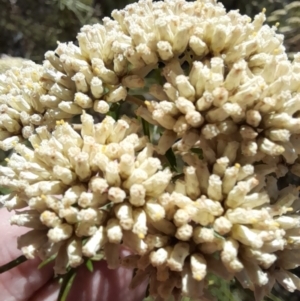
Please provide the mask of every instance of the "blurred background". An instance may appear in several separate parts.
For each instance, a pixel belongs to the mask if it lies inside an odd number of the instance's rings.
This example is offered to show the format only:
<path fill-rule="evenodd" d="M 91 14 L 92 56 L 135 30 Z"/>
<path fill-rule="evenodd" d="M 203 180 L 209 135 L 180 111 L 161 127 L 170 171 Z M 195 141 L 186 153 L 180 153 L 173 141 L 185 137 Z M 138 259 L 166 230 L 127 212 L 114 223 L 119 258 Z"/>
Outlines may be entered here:
<path fill-rule="evenodd" d="M 135 1 L 132 0 L 0 0 L 0 73 L 13 66 L 17 66 L 21 64 L 23 59 L 30 59 L 38 63 L 42 62 L 46 51 L 55 49 L 58 41 L 62 42 L 71 41 L 76 42 L 76 36 L 80 29 L 85 24 L 91 24 L 99 22 L 105 16 L 110 16 L 112 10 L 122 8 L 127 4 Z M 241 13 L 246 14 L 252 17 L 266 7 L 267 23 L 271 25 L 279 25 L 279 32 L 285 34 L 285 45 L 291 59 L 294 53 L 300 51 L 300 1 L 274 0 L 220 0 L 228 10 L 239 9 Z M 222 290 L 218 289 L 217 299 L 229 301 L 252 301 L 254 296 L 238 288 L 236 283 L 223 291 L 224 298 L 221 298 Z M 272 296 L 264 301 L 277 301 L 286 300 L 293 301 L 300 300 L 300 293 L 289 294 L 285 292 L 278 286 L 276 286 Z M 228 299 L 228 289 L 233 299 Z M 1 153 L 0 154 L 0 161 L 3 160 Z M 5 192 L 0 189 L 0 194 Z"/>
<path fill-rule="evenodd" d="M 101 17 L 110 16 L 112 9 L 121 8 L 133 0 L 18 0 L 0 0 L 0 55 L 5 54 L 3 64 L 10 65 L 14 62 L 6 56 L 20 57 L 30 59 L 36 62 L 42 62 L 45 52 L 56 48 L 57 41 L 63 42 L 76 40 L 76 35 L 82 25 L 100 22 Z M 284 33 L 286 37 L 286 46 L 289 53 L 300 51 L 300 1 L 274 0 L 221 0 L 228 10 L 235 9 L 239 9 L 241 13 L 245 13 L 252 17 L 259 12 L 265 7 L 267 9 L 268 23 L 273 25 L 279 22 L 279 32 Z M 16 60 L 14 63 L 18 64 L 20 60 Z"/>

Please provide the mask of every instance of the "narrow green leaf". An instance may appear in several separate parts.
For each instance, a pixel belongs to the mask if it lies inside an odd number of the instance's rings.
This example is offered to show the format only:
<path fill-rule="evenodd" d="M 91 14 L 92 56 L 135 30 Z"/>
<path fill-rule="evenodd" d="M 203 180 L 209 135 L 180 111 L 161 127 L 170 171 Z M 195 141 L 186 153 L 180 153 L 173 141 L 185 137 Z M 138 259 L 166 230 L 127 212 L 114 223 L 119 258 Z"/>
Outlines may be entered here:
<path fill-rule="evenodd" d="M 150 130 L 150 126 L 148 122 L 142 118 L 141 119 L 143 129 L 144 135 L 146 135 L 149 139 L 151 142 Z"/>
<path fill-rule="evenodd" d="M 0 195 L 6 195 L 12 192 L 11 191 L 9 188 L 4 187 L 0 187 Z"/>
<path fill-rule="evenodd" d="M 214 232 L 214 236 L 219 239 L 225 240 L 225 238 L 217 232 L 215 230 Z"/>
<path fill-rule="evenodd" d="M 87 269 L 91 272 L 93 272 L 93 263 L 91 259 L 87 259 L 89 260 L 86 260 L 86 265 Z"/>
<path fill-rule="evenodd" d="M 40 263 L 38 266 L 38 269 L 40 269 L 45 266 L 49 263 L 51 262 L 56 258 L 57 254 L 58 253 L 54 254 Z"/>
<path fill-rule="evenodd" d="M 113 103 L 110 107 L 109 112 L 106 114 L 110 116 L 116 120 L 118 120 L 119 119 L 120 105 L 119 103 Z"/>
<path fill-rule="evenodd" d="M 67 299 L 68 294 L 71 288 L 76 275 L 76 269 L 72 269 L 72 267 L 63 277 L 63 279 L 59 293 L 57 301 L 66 301 Z"/>
<path fill-rule="evenodd" d="M 27 258 L 23 255 L 22 255 L 17 258 L 9 262 L 8 263 L 1 266 L 0 267 L 0 274 L 1 274 L 21 264 L 27 260 Z"/>
<path fill-rule="evenodd" d="M 271 293 L 266 296 L 273 301 L 283 301 L 283 300 L 275 296 L 275 295 Z"/>
<path fill-rule="evenodd" d="M 202 160 L 203 158 L 203 153 L 202 149 L 197 148 L 193 148 L 192 147 L 191 152 L 198 155 L 198 158 Z"/>
<path fill-rule="evenodd" d="M 145 80 L 146 83 L 145 83 L 147 87 L 149 87 L 153 84 L 156 84 L 163 85 L 165 81 L 164 77 L 162 75 L 162 69 L 160 68 L 154 68 L 147 76 Z"/>
<path fill-rule="evenodd" d="M 93 261 L 101 261 L 104 257 L 104 253 L 102 252 L 98 254 L 97 254 L 90 259 Z"/>
<path fill-rule="evenodd" d="M 165 155 L 169 163 L 169 167 L 170 166 L 172 171 L 177 171 L 177 164 L 175 155 L 172 149 L 171 148 L 169 149 L 168 150 Z"/>

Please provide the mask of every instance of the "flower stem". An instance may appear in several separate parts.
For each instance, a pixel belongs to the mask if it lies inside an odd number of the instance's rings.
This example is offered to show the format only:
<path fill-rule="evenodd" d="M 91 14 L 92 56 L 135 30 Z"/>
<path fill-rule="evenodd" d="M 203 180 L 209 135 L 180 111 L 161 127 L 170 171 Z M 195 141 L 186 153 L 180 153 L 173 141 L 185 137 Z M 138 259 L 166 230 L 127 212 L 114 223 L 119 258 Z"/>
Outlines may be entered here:
<path fill-rule="evenodd" d="M 0 274 L 1 274 L 21 264 L 27 260 L 27 258 L 23 255 L 22 255 L 17 258 L 5 264 L 0 267 Z"/>
<path fill-rule="evenodd" d="M 75 269 L 71 268 L 63 277 L 63 278 L 57 301 L 66 301 L 67 299 L 68 294 L 71 288 L 76 275 L 77 269 Z"/>

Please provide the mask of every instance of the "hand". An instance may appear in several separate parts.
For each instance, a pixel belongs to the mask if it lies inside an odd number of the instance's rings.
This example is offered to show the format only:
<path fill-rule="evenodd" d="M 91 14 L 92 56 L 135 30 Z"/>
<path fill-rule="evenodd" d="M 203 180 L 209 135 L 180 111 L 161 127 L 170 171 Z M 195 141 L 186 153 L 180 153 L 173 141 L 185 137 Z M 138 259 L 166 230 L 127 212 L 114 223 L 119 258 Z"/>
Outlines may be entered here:
<path fill-rule="evenodd" d="M 86 301 L 142 301 L 145 295 L 146 283 L 144 283 L 135 290 L 129 290 L 128 286 L 131 280 L 132 275 L 132 271 L 122 268 L 115 270 L 109 270 L 103 260 L 99 262 L 94 262 L 94 271 L 90 272 L 84 265 L 79 268 L 71 289 L 68 296 L 67 300 Z M 51 265 L 49 264 L 40 269 L 36 268 L 40 262 L 37 258 L 36 260 L 29 260 L 10 270 L 0 275 L 0 284 L 1 300 L 6 301 L 56 301 L 59 293 L 59 284 L 53 278 L 53 270 Z M 8 213 L 5 209 L 0 209 L 0 228 L 1 233 L 0 256 L 0 266 L 20 256 L 22 251 L 17 250 L 17 237 L 22 234 L 28 231 L 29 229 L 10 225 L 9 220 L 12 213 Z"/>

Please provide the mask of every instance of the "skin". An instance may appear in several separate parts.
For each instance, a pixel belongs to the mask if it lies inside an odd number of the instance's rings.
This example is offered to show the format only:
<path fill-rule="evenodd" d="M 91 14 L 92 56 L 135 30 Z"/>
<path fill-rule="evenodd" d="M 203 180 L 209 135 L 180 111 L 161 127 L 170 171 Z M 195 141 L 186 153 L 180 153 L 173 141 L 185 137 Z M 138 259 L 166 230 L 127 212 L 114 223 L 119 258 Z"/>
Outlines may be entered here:
<path fill-rule="evenodd" d="M 132 271 L 127 269 L 121 268 L 114 270 L 109 270 L 103 260 L 99 262 L 94 262 L 94 272 L 92 273 L 84 266 L 80 267 L 68 296 L 68 301 L 74 300 L 83 301 L 142 301 L 145 295 L 146 283 L 144 283 L 134 290 L 129 290 L 128 287 L 132 277 Z M 36 269 L 40 262 L 37 258 L 33 260 L 29 260 L 10 270 L 0 275 L 0 284 L 1 300 L 10 301 L 56 301 L 59 290 L 59 284 L 53 278 L 53 269 L 50 264 L 45 266 L 41 269 Z M 28 229 L 10 225 L 9 220 L 12 213 L 8 213 L 5 209 L 0 209 L 0 225 L 1 233 L 0 256 L 0 266 L 22 255 L 21 251 L 17 249 L 16 245 L 17 237 L 28 231 Z"/>

